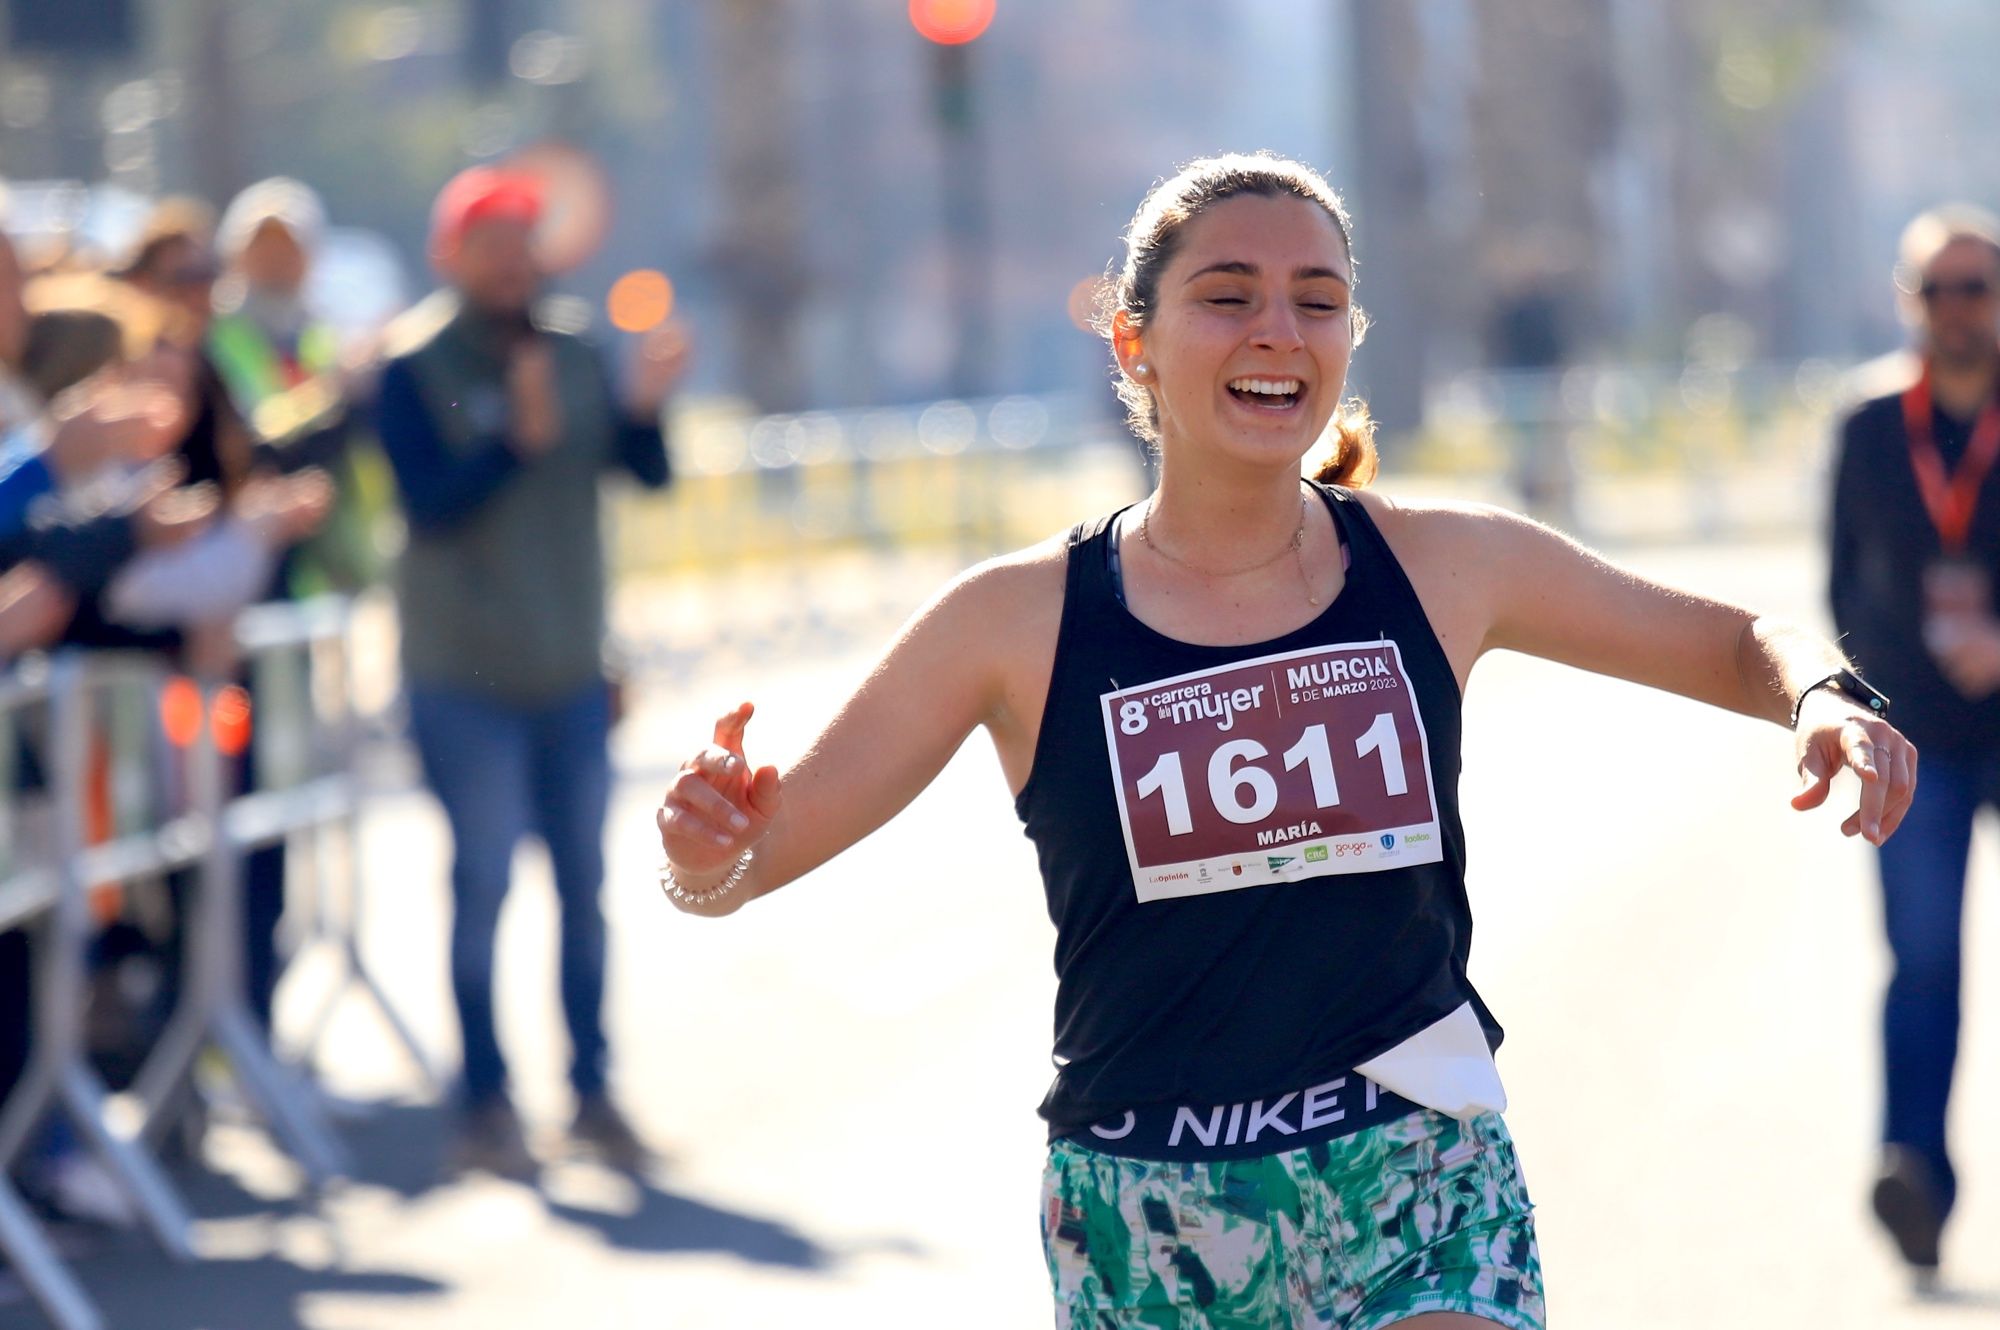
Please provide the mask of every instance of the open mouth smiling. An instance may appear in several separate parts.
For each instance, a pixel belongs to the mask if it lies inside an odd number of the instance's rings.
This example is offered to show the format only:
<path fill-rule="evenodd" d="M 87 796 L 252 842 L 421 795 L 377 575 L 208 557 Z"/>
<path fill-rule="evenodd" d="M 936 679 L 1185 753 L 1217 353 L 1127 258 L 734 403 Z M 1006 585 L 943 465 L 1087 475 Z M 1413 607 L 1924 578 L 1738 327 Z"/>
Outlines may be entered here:
<path fill-rule="evenodd" d="M 1227 387 L 1230 395 L 1238 401 L 1248 405 L 1265 409 L 1285 409 L 1296 405 L 1303 395 L 1303 382 L 1295 378 L 1265 378 L 1243 377 L 1229 381 Z"/>

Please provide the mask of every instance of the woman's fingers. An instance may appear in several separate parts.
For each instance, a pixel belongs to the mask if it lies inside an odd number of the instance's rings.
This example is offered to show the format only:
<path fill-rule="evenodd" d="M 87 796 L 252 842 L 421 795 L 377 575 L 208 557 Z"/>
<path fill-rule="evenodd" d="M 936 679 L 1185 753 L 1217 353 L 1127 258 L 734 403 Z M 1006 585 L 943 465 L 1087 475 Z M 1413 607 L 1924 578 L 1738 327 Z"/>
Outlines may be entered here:
<path fill-rule="evenodd" d="M 1821 755 L 1817 748 L 1810 748 L 1798 766 L 1805 785 L 1791 798 L 1792 806 L 1801 811 L 1816 808 L 1822 805 L 1830 794 L 1833 767 Z"/>
<path fill-rule="evenodd" d="M 1839 727 L 1838 734 L 1844 761 L 1861 776 L 1864 782 L 1879 782 L 1882 777 L 1876 762 L 1876 744 L 1867 731 L 1866 725 L 1857 719 L 1851 719 Z"/>
<path fill-rule="evenodd" d="M 733 753 L 741 759 L 743 752 L 743 738 L 748 722 L 754 714 L 754 704 L 745 701 L 718 719 L 715 725 L 713 739 L 714 744 Z"/>
<path fill-rule="evenodd" d="M 705 777 L 701 771 L 690 767 L 682 771 L 669 788 L 667 805 L 692 814 L 702 820 L 719 840 L 726 843 L 750 828 L 750 819 L 735 803 Z"/>
<path fill-rule="evenodd" d="M 1861 836 L 1879 846 L 1901 824 L 1915 793 L 1918 757 L 1914 746 L 1887 722 L 1855 714 L 1837 724 L 1817 727 L 1806 736 L 1798 770 L 1804 785 L 1791 797 L 1794 808 L 1804 810 L 1821 806 L 1828 798 L 1832 780 L 1844 768 L 1853 770 L 1861 783 L 1857 807 L 1840 825 L 1844 836 Z"/>
<path fill-rule="evenodd" d="M 1851 718 L 1840 726 L 1838 734 L 1844 764 L 1861 778 L 1859 803 L 1853 818 L 1859 833 L 1872 843 L 1880 843 L 1881 821 L 1890 782 L 1878 759 L 1878 745 L 1868 733 L 1865 723 Z"/>
<path fill-rule="evenodd" d="M 694 769 L 684 769 L 669 788 L 655 817 L 663 848 L 669 859 L 693 869 L 709 869 L 736 856 L 752 825 L 749 819 Z"/>
<path fill-rule="evenodd" d="M 775 767 L 752 769 L 742 754 L 743 734 L 755 708 L 746 701 L 717 719 L 713 742 L 687 761 L 667 789 L 655 819 L 668 857 L 691 868 L 706 868 L 721 863 L 759 840 L 781 804 L 779 773 Z"/>
<path fill-rule="evenodd" d="M 691 757 L 668 786 L 656 815 L 656 823 L 667 858 L 684 871 L 709 872 L 724 867 L 762 839 L 781 802 L 779 773 L 775 767 L 751 768 L 742 754 L 744 730 L 755 709 L 747 701 L 720 717 L 715 724 L 714 742 Z"/>
<path fill-rule="evenodd" d="M 767 823 L 776 815 L 782 802 L 781 779 L 776 767 L 767 765 L 757 770 L 751 779 L 748 790 L 750 811 L 754 819 Z"/>
<path fill-rule="evenodd" d="M 1838 731 L 1843 760 L 1862 779 L 1858 808 L 1843 825 L 1844 834 L 1861 836 L 1879 846 L 1899 825 L 1913 797 L 1915 785 L 1915 752 L 1904 737 L 1885 723 L 1856 719 L 1844 723 Z"/>
<path fill-rule="evenodd" d="M 732 801 L 740 806 L 745 802 L 747 791 L 747 765 L 738 754 L 718 745 L 711 745 L 699 752 L 683 770 L 694 770 Z"/>
<path fill-rule="evenodd" d="M 1896 747 L 1894 769 L 1889 793 L 1885 803 L 1881 832 L 1881 837 L 1884 841 L 1897 830 L 1907 813 L 1915 794 L 1917 778 L 1917 749 L 1905 739 Z"/>

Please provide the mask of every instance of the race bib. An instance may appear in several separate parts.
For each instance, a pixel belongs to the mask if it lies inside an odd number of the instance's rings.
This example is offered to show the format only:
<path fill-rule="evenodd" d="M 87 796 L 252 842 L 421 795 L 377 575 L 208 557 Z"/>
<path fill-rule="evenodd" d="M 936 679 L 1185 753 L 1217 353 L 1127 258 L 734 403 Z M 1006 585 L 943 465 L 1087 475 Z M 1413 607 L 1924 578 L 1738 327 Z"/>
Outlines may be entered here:
<path fill-rule="evenodd" d="M 1442 860 L 1443 848 L 1423 721 L 1396 642 L 1376 642 L 1310 647 L 1103 694 L 1101 702 L 1121 824 L 1138 900 L 1149 901 L 1246 888 L 1322 875 L 1377 871 Z"/>

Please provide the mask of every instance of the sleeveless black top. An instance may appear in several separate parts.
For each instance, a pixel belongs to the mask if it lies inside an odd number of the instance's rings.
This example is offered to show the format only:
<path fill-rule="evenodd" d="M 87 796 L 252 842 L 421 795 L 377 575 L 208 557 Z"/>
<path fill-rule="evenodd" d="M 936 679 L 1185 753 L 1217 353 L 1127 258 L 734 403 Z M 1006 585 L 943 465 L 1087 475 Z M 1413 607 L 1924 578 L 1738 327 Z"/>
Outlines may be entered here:
<path fill-rule="evenodd" d="M 1153 631 L 1122 606 L 1106 554 L 1118 514 L 1078 525 L 1069 538 L 1066 590 L 1050 688 L 1032 770 L 1016 809 L 1038 854 L 1056 937 L 1055 1081 L 1040 1109 L 1057 1135 L 1138 1106 L 1174 1101 L 1222 1103 L 1281 1093 L 1377 1056 L 1469 1001 L 1496 1049 L 1503 1033 L 1465 976 L 1471 935 L 1456 787 L 1460 768 L 1460 699 L 1454 674 L 1409 581 L 1362 505 L 1344 490 L 1318 486 L 1352 559 L 1342 591 L 1313 622 L 1274 641 L 1238 646 L 1191 645 Z"/>

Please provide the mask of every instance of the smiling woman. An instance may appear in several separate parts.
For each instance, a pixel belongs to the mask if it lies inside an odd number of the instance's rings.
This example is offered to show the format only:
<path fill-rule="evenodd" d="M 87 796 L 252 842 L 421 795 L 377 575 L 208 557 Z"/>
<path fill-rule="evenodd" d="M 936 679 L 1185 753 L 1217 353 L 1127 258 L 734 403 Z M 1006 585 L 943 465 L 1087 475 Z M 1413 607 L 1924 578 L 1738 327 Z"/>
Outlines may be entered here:
<path fill-rule="evenodd" d="M 1377 462 L 1365 409 L 1342 395 L 1362 328 L 1346 210 L 1311 167 L 1262 155 L 1199 160 L 1157 187 L 1137 211 L 1101 322 L 1135 431 L 1160 451 L 1160 484 L 1144 502 L 965 572 L 919 612 L 802 758 L 784 772 L 746 759 L 747 702 L 719 719 L 712 743 L 685 762 L 658 811 L 663 887 L 683 912 L 719 917 L 807 873 L 890 819 L 930 782 L 974 728 L 988 730 L 1036 853 L 1056 939 L 1055 1079 L 1040 1109 L 1050 1135 L 1040 1226 L 1062 1328 L 1144 1325 L 1206 1330 L 1301 1326 L 1540 1329 L 1545 1309 L 1531 1207 L 1502 1115 L 1499 1024 L 1467 979 L 1471 931 L 1458 792 L 1461 696 L 1481 655 L 1505 647 L 1634 680 L 1795 729 L 1803 809 L 1824 802 L 1836 771 L 1857 771 L 1863 795 L 1843 830 L 1879 844 L 1903 817 L 1914 782 L 1915 750 L 1873 710 L 1838 650 L 1801 630 L 1621 571 L 1549 529 L 1491 507 L 1403 504 L 1367 489 Z M 1301 462 L 1329 434 L 1332 452 L 1307 482 Z"/>
<path fill-rule="evenodd" d="M 1114 346 L 1135 345 L 1138 332 L 1153 321 L 1162 303 L 1161 275 L 1185 244 L 1186 224 L 1225 199 L 1301 200 L 1316 205 L 1322 217 L 1312 228 L 1337 232 L 1337 263 L 1308 258 L 1292 273 L 1302 317 L 1337 325 L 1339 373 L 1332 381 L 1336 399 L 1344 383 L 1347 359 L 1365 336 L 1367 315 L 1351 296 L 1354 280 L 1351 223 L 1343 203 L 1319 175 L 1301 164 L 1268 157 L 1233 157 L 1200 162 L 1152 192 L 1126 231 L 1126 261 L 1100 288 L 1104 301 L 1095 326 Z M 1332 423 L 1333 454 L 1322 482 L 1366 484 L 1375 474 L 1374 426 L 1362 401 L 1351 399 L 1338 403 Z M 1185 276 L 1185 284 L 1210 288 L 1196 292 L 1215 310 L 1241 314 L 1251 306 L 1246 287 L 1261 275 L 1249 260 L 1221 258 Z M 1156 400 L 1147 385 L 1124 365 L 1122 355 L 1118 388 L 1134 432 L 1157 448 L 1161 429 Z M 1302 404 L 1304 382 L 1287 374 L 1265 379 L 1248 378 L 1229 384 L 1240 400 L 1286 407 Z M 1144 377 L 1153 366 L 1135 358 L 1132 364 Z M 1323 234 L 1307 247 L 1324 255 Z"/>

